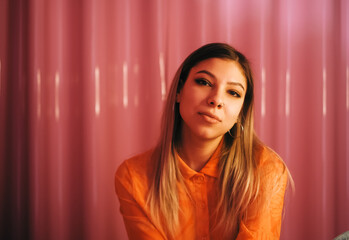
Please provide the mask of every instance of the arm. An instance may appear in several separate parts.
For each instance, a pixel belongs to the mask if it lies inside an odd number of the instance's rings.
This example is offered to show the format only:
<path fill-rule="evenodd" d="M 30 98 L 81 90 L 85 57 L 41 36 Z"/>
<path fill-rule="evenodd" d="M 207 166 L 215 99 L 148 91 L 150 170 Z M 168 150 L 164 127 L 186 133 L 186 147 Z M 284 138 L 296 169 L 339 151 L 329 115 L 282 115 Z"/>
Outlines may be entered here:
<path fill-rule="evenodd" d="M 281 224 L 283 209 L 285 191 L 287 183 L 288 173 L 282 161 L 277 157 L 277 161 L 273 160 L 264 162 L 260 167 L 261 173 L 261 187 L 259 195 L 257 199 L 249 208 L 247 218 L 240 223 L 239 233 L 237 238 L 238 240 L 257 239 L 279 239 L 280 237 Z"/>
<path fill-rule="evenodd" d="M 123 217 L 126 229 L 129 239 L 146 240 L 154 240 L 165 239 L 161 233 L 153 224 L 148 217 L 145 212 L 144 206 L 145 201 L 144 196 L 140 195 L 142 191 L 135 191 L 134 186 L 133 179 L 128 168 L 126 163 L 123 163 L 118 169 L 115 175 L 115 190 L 120 202 L 120 211 Z M 143 204 L 138 203 L 143 201 Z"/>

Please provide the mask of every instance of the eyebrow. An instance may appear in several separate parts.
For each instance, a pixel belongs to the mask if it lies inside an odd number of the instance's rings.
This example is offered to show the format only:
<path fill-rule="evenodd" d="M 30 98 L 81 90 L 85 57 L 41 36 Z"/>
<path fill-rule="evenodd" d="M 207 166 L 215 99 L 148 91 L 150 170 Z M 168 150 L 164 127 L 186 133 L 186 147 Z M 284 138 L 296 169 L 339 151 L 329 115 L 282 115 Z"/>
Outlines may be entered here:
<path fill-rule="evenodd" d="M 210 72 L 206 70 L 201 70 L 196 73 L 202 73 L 206 74 L 215 79 L 216 79 L 216 76 Z M 227 84 L 231 85 L 235 85 L 239 86 L 244 90 L 245 90 L 244 86 L 240 83 L 236 82 L 228 82 Z"/>

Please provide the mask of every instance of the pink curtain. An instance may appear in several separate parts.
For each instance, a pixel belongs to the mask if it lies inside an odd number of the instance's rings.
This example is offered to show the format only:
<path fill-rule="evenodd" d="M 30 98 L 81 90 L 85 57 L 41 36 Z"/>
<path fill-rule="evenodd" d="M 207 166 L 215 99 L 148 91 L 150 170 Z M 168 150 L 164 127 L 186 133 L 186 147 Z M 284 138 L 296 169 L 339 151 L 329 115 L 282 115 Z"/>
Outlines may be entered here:
<path fill-rule="evenodd" d="M 63 0 L 0 0 L 0 220 L 0 239 L 127 239 L 114 190 L 113 179 L 115 170 L 123 160 L 154 145 L 158 137 L 161 112 L 167 90 L 176 69 L 189 53 L 203 44 L 217 41 L 230 43 L 248 56 L 252 63 L 256 82 L 256 129 L 260 137 L 280 154 L 289 167 L 296 184 L 296 194 L 288 194 L 281 239 L 330 239 L 349 229 L 349 2 L 345 0 L 261 0 L 178 0 L 174 1 L 156 0 L 79 0 L 75 1 Z"/>

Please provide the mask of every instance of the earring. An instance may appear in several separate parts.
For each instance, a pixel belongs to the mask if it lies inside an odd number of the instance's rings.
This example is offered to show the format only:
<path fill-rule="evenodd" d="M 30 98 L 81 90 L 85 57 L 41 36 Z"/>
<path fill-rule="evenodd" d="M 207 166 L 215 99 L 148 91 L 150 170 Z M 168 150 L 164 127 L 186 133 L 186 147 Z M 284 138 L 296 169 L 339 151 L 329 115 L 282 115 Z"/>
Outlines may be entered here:
<path fill-rule="evenodd" d="M 239 122 L 241 128 L 241 132 L 245 131 L 244 130 L 244 129 L 243 125 Z"/>

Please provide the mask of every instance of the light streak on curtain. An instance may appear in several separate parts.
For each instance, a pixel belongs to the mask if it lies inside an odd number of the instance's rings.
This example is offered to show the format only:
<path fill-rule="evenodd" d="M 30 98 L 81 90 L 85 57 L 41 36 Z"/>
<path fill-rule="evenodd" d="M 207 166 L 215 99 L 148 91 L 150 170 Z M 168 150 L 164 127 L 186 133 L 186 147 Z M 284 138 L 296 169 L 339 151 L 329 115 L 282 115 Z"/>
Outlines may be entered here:
<path fill-rule="evenodd" d="M 179 0 L 175 1 L 155 0 L 122 0 L 116 1 L 98 0 L 60 1 L 31 0 L 0 0 L 0 232 L 0 239 L 127 239 L 114 190 L 113 179 L 115 170 L 124 159 L 149 148 L 155 144 L 159 133 L 160 117 L 165 95 L 177 67 L 190 52 L 205 43 L 218 41 L 230 43 L 248 56 L 252 63 L 256 82 L 256 104 L 255 118 L 257 133 L 265 142 L 279 153 L 289 167 L 296 184 L 296 194 L 288 194 L 281 239 L 330 239 L 349 229 L 349 2 L 345 0 L 297 1 L 253 0 L 248 1 L 226 0 Z"/>

